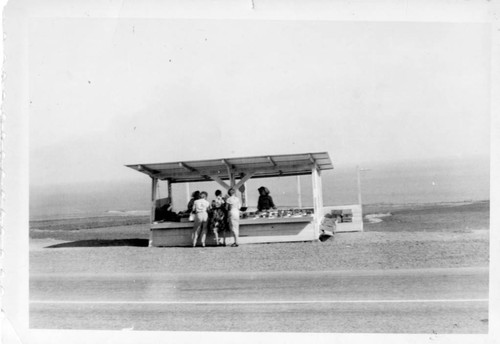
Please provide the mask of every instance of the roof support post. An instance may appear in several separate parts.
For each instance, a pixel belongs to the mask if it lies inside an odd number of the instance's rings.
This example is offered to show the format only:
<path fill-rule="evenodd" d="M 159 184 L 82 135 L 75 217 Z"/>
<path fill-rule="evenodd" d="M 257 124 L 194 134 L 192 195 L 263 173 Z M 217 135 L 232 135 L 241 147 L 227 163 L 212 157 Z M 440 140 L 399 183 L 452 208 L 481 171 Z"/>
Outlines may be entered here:
<path fill-rule="evenodd" d="M 220 185 L 226 190 L 228 190 L 232 187 L 229 185 L 219 177 L 217 176 L 209 176 L 211 179 Z"/>
<path fill-rule="evenodd" d="M 156 205 L 157 189 L 158 183 L 158 179 L 156 178 L 152 178 L 152 183 L 151 202 L 151 214 L 150 219 L 152 224 L 154 221 Z"/>
<path fill-rule="evenodd" d="M 189 203 L 189 202 L 191 198 L 190 192 L 190 188 L 189 183 L 186 183 L 186 204 Z"/>
<path fill-rule="evenodd" d="M 314 212 L 314 239 L 319 239 L 319 228 L 321 219 L 323 215 L 323 210 L 321 182 L 321 178 L 320 171 L 314 166 L 313 166 L 311 175 L 312 179 L 313 196 Z"/>
<path fill-rule="evenodd" d="M 235 181 L 233 168 L 229 162 L 227 160 L 223 159 L 222 162 L 226 165 L 227 171 L 229 177 L 231 189 L 232 188 L 235 186 Z"/>
<path fill-rule="evenodd" d="M 242 204 L 243 207 L 247 207 L 247 202 L 248 196 L 247 192 L 246 183 L 244 183 L 237 189 L 239 190 L 241 194 Z"/>
<path fill-rule="evenodd" d="M 234 188 L 239 190 L 241 194 L 242 202 L 242 206 L 246 207 L 247 205 L 247 196 L 246 181 L 247 181 L 255 174 L 253 173 L 248 173 L 244 175 L 243 175 L 238 182 L 238 183 L 235 184 Z"/>
<path fill-rule="evenodd" d="M 173 204 L 172 189 L 172 184 L 170 179 L 167 179 L 167 197 L 169 198 L 170 204 L 173 208 Z"/>
<path fill-rule="evenodd" d="M 323 215 L 323 193 L 322 184 L 321 171 L 318 167 L 317 171 L 318 177 L 318 187 L 319 193 L 318 191 L 319 200 L 320 212 L 321 218 Z"/>
<path fill-rule="evenodd" d="M 155 219 L 156 205 L 157 189 L 158 183 L 158 179 L 153 177 L 151 177 L 152 181 L 151 192 L 151 208 L 150 221 L 151 225 L 153 223 Z M 153 239 L 152 235 L 153 233 L 151 230 L 150 232 L 149 247 L 153 246 L 152 245 Z"/>
<path fill-rule="evenodd" d="M 246 207 L 247 199 L 246 186 L 244 182 L 238 189 L 239 190 L 241 194 L 242 204 L 243 207 Z"/>
<path fill-rule="evenodd" d="M 297 186 L 298 204 L 299 208 L 302 208 L 302 203 L 301 186 L 301 180 L 300 175 L 297 175 Z"/>
<path fill-rule="evenodd" d="M 244 174 L 242 178 L 233 186 L 236 189 L 238 189 L 246 183 L 254 174 L 255 173 L 246 173 L 248 174 Z"/>

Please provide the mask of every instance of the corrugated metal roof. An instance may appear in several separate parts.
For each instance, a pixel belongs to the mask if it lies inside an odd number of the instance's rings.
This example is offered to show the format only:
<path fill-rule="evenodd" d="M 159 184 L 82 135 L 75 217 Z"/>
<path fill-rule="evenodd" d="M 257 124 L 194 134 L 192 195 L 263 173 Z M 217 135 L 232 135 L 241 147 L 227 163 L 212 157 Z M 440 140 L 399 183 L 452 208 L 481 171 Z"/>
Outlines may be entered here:
<path fill-rule="evenodd" d="M 126 166 L 153 177 L 163 180 L 169 180 L 173 183 L 205 181 L 213 179 L 210 177 L 217 177 L 223 180 L 228 180 L 230 171 L 237 179 L 249 173 L 253 173 L 252 178 L 259 178 L 283 176 L 289 176 L 311 174 L 311 170 L 315 166 L 320 170 L 324 170 L 333 169 L 333 165 L 327 152 L 318 152 L 316 153 L 310 153 L 279 155 L 272 155 L 236 158 L 226 158 L 206 160 L 184 161 L 161 163 L 135 164 Z"/>

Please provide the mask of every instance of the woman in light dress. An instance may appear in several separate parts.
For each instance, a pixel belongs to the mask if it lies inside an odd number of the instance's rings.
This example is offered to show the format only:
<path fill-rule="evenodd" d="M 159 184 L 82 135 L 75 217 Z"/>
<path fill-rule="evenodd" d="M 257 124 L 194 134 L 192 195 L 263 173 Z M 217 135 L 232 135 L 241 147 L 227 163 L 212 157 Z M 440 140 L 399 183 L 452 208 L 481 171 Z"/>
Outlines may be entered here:
<path fill-rule="evenodd" d="M 229 198 L 225 201 L 228 207 L 228 220 L 229 228 L 232 232 L 234 239 L 234 243 L 230 246 L 234 247 L 238 247 L 239 225 L 240 213 L 241 203 L 239 199 L 235 195 L 236 191 L 231 187 L 228 191 Z"/>

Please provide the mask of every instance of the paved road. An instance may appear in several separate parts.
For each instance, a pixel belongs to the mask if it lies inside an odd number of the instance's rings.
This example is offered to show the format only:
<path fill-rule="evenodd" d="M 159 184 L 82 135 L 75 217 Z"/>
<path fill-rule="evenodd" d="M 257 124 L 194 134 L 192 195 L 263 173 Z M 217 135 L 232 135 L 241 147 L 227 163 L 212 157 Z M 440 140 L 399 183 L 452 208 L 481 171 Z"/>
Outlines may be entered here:
<path fill-rule="evenodd" d="M 460 268 L 453 269 L 397 270 L 314 272 L 244 273 L 92 275 L 88 274 L 58 275 L 32 275 L 30 282 L 30 326 L 34 328 L 110 329 L 208 331 L 249 331 L 395 333 L 488 333 L 488 270 L 484 268 Z"/>

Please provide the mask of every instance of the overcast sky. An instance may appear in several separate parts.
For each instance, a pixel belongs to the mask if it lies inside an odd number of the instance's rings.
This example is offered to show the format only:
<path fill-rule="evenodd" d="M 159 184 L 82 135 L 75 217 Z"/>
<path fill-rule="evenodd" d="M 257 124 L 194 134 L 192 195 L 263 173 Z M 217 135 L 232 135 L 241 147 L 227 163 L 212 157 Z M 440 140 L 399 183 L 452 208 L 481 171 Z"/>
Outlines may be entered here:
<path fill-rule="evenodd" d="M 122 166 L 126 164 L 321 151 L 329 152 L 334 165 L 450 157 L 467 159 L 473 156 L 489 157 L 490 93 L 490 45 L 489 27 L 484 24 L 420 23 L 360 23 L 316 21 L 186 20 L 150 19 L 40 19 L 32 21 L 29 34 L 30 134 L 30 177 L 32 185 L 84 181 L 104 181 L 145 177 Z"/>

